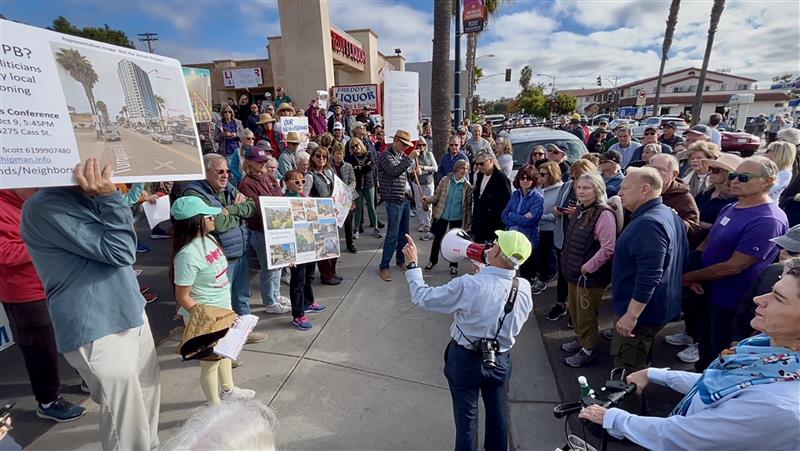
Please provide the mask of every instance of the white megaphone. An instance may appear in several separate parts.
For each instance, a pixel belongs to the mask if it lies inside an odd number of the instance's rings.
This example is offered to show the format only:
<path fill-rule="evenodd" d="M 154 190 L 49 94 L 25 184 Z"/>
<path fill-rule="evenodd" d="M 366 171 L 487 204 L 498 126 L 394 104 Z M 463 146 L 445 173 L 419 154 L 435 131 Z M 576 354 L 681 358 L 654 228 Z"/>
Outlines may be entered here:
<path fill-rule="evenodd" d="M 447 261 L 451 263 L 455 263 L 466 258 L 482 264 L 486 263 L 485 251 L 487 250 L 485 246 L 471 241 L 468 234 L 462 228 L 453 228 L 447 232 L 442 241 L 441 248 L 442 257 Z"/>

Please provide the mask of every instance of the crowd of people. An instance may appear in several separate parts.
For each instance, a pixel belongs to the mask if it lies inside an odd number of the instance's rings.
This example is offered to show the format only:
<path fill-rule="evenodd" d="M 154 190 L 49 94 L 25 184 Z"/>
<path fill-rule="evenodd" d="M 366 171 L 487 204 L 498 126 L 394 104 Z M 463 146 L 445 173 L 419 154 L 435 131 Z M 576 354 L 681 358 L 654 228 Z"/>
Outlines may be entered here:
<path fill-rule="evenodd" d="M 141 204 L 167 194 L 171 199 L 171 232 L 157 226 L 150 237 L 171 239 L 169 271 L 178 313 L 187 326 L 194 312 L 208 307 L 241 316 L 251 314 L 250 261 L 258 261 L 260 297 L 266 315 L 292 315 L 286 322 L 301 331 L 313 329 L 312 315 L 327 309 L 314 297 L 314 282 L 336 286 L 344 280 L 337 272 L 338 257 L 268 270 L 260 196 L 331 197 L 337 176 L 352 190 L 354 199 L 342 231 L 347 252 L 354 254 L 366 229 L 383 241 L 377 277 L 391 283 L 393 262 L 409 281 L 413 303 L 447 313 L 469 310 L 456 293 L 493 295 L 479 280 L 502 278 L 501 291 L 520 293 L 520 306 L 499 343 L 497 372 L 489 379 L 503 386 L 510 375 L 510 348 L 533 306 L 532 297 L 554 288 L 556 301 L 543 316 L 549 321 L 565 321 L 576 335 L 562 344 L 565 365 L 576 368 L 596 363 L 599 339 L 609 338 L 613 366 L 625 368 L 641 390 L 650 379 L 688 393 L 679 416 L 714 415 L 707 407 L 734 393 L 701 372 L 716 368 L 718 378 L 743 381 L 717 357 L 734 345 L 779 349 L 790 362 L 781 376 L 768 366 L 769 381 L 744 379 L 772 394 L 771 383 L 799 377 L 797 331 L 800 307 L 794 266 L 800 254 L 800 130 L 781 128 L 762 155 L 744 158 L 720 151 L 716 116 L 678 136 L 673 124 L 647 128 L 640 143 L 625 124 L 610 132 L 604 124 L 592 131 L 574 117 L 563 128 L 584 141 L 591 152 L 574 162 L 557 143 L 536 146 L 514 170 L 514 148 L 507 134 L 495 135 L 490 125 L 464 125 L 452 130 L 437 162 L 430 123 L 420 123 L 416 142 L 410 130 L 397 130 L 387 139 L 378 116 L 366 109 L 355 114 L 335 101 L 324 110 L 314 98 L 303 111 L 280 87 L 274 101 L 251 102 L 247 96 L 222 104 L 219 119 L 203 136 L 205 180 L 119 186 L 111 182 L 109 169 L 90 159 L 75 168 L 77 187 L 0 190 L 0 297 L 25 360 L 40 417 L 62 422 L 80 419 L 86 411 L 59 395 L 57 353 L 64 355 L 99 406 L 103 449 L 153 449 L 158 445 L 159 367 L 144 305 L 147 301 L 131 267 L 140 251 L 134 225 Z M 427 289 L 421 275 L 435 270 L 446 231 L 463 228 L 476 243 L 488 244 L 487 260 L 499 269 L 480 270 L 481 279 L 455 278 L 438 292 Z M 201 359 L 199 385 L 209 406 L 255 398 L 255 391 L 235 386 L 232 369 L 244 362 L 213 356 Z M 471 334 L 453 330 L 445 373 L 455 397 L 488 376 L 466 377 L 461 366 L 482 333 L 456 312 L 455 326 L 473 327 Z M 686 331 L 665 337 L 667 344 L 686 347 L 676 354 L 699 372 L 690 376 L 650 368 L 656 336 L 670 321 L 683 320 Z M 616 413 L 589 409 L 581 415 L 635 441 L 647 427 Z M 456 407 L 457 447 L 467 449 L 475 440 L 477 418 L 460 418 Z M 295 132 L 282 133 L 275 118 L 299 115 L 309 118 L 308 142 Z M 609 288 L 616 322 L 611 330 L 599 329 L 598 311 Z M 431 241 L 427 264 L 417 268 L 417 249 L 411 237 L 413 216 L 420 242 Z M 503 443 L 508 424 L 493 423 L 490 443 Z M 247 344 L 263 342 L 267 335 L 251 331 Z M 496 400 L 492 412 L 505 412 L 505 402 Z M 459 276 L 458 262 L 451 261 L 449 275 Z M 378 206 L 385 208 L 386 225 L 379 220 Z M 796 391 L 780 395 L 799 401 Z M 288 296 L 281 295 L 281 284 L 289 285 Z M 690 446 L 696 439 L 671 442 Z M 516 273 L 523 282 L 519 289 L 513 280 Z M 748 364 L 744 356 L 736 371 Z M 700 392 L 688 390 L 699 382 Z"/>

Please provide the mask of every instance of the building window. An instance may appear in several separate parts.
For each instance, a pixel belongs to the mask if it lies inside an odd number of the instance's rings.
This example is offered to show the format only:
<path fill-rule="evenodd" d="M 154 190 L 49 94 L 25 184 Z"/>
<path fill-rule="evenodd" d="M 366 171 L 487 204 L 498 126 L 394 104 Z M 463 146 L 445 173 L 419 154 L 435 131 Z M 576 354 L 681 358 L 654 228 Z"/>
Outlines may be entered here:
<path fill-rule="evenodd" d="M 726 89 L 726 83 L 725 85 L 724 83 L 720 85 L 720 90 L 723 91 Z"/>
<path fill-rule="evenodd" d="M 677 86 L 675 87 L 673 87 L 673 93 L 677 93 L 681 92 L 681 88 Z"/>
<path fill-rule="evenodd" d="M 784 103 L 777 103 L 773 105 L 775 106 L 773 107 L 778 108 L 783 108 L 785 106 Z"/>
<path fill-rule="evenodd" d="M 706 85 L 704 87 L 704 92 L 708 92 L 710 90 L 710 86 Z"/>
<path fill-rule="evenodd" d="M 749 90 L 749 84 L 737 84 L 736 90 Z"/>

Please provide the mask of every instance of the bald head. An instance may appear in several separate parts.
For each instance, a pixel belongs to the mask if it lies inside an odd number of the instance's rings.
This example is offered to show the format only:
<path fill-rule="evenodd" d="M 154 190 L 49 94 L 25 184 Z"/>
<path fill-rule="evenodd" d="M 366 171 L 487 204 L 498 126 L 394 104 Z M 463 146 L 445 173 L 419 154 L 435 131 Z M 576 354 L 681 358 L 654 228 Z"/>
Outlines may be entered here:
<path fill-rule="evenodd" d="M 619 194 L 624 207 L 631 212 L 635 211 L 646 202 L 658 198 L 661 194 L 663 183 L 660 173 L 655 169 L 651 167 L 645 167 L 641 168 L 629 168 L 623 181 Z"/>

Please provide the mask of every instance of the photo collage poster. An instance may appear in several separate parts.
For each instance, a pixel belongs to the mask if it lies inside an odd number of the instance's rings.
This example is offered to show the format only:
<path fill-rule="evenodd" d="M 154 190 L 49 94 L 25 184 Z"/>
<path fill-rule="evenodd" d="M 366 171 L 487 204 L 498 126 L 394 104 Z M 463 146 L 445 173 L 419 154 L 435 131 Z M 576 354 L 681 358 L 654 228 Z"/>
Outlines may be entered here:
<path fill-rule="evenodd" d="M 288 266 L 293 262 L 298 264 L 333 258 L 340 256 L 340 248 L 336 214 L 333 199 L 329 198 L 287 197 L 260 197 L 269 270 Z"/>

